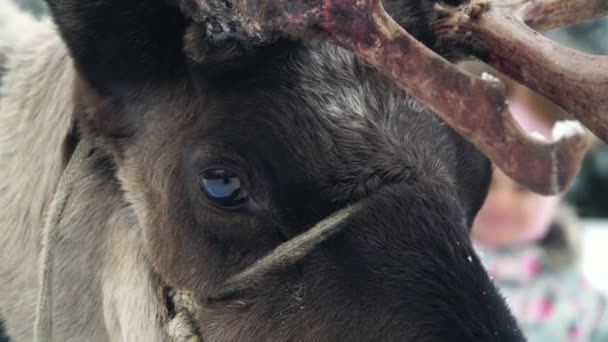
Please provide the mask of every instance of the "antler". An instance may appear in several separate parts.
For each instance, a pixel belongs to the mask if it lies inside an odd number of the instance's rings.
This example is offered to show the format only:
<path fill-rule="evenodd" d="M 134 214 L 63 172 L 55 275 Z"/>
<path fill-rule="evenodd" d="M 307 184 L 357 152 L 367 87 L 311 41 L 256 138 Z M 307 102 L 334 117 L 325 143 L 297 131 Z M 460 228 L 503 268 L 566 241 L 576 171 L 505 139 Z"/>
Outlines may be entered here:
<path fill-rule="evenodd" d="M 224 3 L 210 2 L 203 0 L 183 0 L 182 4 L 196 21 L 205 25 L 208 35 L 246 36 L 255 44 L 267 43 L 286 35 L 302 37 L 324 34 L 388 76 L 404 89 L 419 99 L 446 121 L 452 127 L 474 144 L 511 178 L 539 193 L 552 194 L 564 191 L 578 172 L 587 144 L 582 127 L 571 123 L 556 125 L 553 143 L 527 136 L 517 125 L 508 110 L 504 86 L 494 77 L 477 77 L 460 70 L 413 38 L 385 12 L 379 0 L 236 0 L 227 8 Z M 580 67 L 595 57 L 577 53 L 561 47 L 554 61 L 546 51 L 557 47 L 524 25 L 524 21 L 546 28 L 578 21 L 586 17 L 606 12 L 606 0 L 568 0 L 568 5 L 561 6 L 557 0 L 541 1 L 482 1 L 474 0 L 467 5 L 459 7 L 443 7 L 436 27 L 439 34 L 456 35 L 474 32 L 492 51 L 492 64 L 500 66 L 510 75 L 531 86 L 577 116 L 606 141 L 606 118 L 600 117 L 606 112 L 605 101 L 600 95 L 608 94 L 606 68 L 601 71 L 589 64 Z M 570 11 L 565 11 L 574 3 L 577 14 L 569 16 Z M 592 110 L 602 100 L 605 109 Z M 562 54 L 572 56 L 567 62 L 562 62 Z M 544 47 L 531 46 L 541 41 Z M 607 64 L 600 56 L 596 61 Z M 583 84 L 590 79 L 594 84 Z"/>
<path fill-rule="evenodd" d="M 447 15 L 437 21 L 436 30 L 441 36 L 460 36 L 471 35 L 492 51 L 490 58 L 485 61 L 543 95 L 581 121 L 602 140 L 608 141 L 608 56 L 591 55 L 564 47 L 537 33 L 534 29 L 548 29 L 576 23 L 595 16 L 608 15 L 608 0 L 569 0 L 565 1 L 551 0 L 497 0 L 490 2 L 477 0 L 459 8 L 440 7 L 440 11 Z"/>

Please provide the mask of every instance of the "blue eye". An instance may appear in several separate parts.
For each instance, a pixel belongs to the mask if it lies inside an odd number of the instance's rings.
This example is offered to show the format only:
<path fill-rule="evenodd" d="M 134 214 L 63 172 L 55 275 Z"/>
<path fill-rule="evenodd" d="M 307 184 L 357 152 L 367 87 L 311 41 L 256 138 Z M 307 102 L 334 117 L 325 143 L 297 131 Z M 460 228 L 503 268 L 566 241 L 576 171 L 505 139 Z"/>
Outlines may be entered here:
<path fill-rule="evenodd" d="M 243 185 L 240 178 L 233 172 L 224 168 L 217 167 L 205 170 L 199 174 L 199 181 L 201 189 L 205 194 L 209 200 L 218 205 L 229 207 L 235 207 L 245 203 L 248 199 L 248 193 L 243 189 Z"/>

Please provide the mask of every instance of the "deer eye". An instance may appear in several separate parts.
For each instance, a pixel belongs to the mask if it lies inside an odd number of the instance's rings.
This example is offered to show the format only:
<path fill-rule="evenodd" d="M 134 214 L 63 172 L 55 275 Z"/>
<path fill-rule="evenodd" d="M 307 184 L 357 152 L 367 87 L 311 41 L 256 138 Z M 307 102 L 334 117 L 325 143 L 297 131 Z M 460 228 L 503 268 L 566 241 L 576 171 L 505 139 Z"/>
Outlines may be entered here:
<path fill-rule="evenodd" d="M 216 168 L 210 168 L 201 172 L 199 176 L 199 182 L 201 190 L 211 202 L 217 205 L 225 207 L 236 207 L 247 202 L 250 197 L 243 187 L 240 177 L 233 172 L 224 168 L 218 167 Z"/>

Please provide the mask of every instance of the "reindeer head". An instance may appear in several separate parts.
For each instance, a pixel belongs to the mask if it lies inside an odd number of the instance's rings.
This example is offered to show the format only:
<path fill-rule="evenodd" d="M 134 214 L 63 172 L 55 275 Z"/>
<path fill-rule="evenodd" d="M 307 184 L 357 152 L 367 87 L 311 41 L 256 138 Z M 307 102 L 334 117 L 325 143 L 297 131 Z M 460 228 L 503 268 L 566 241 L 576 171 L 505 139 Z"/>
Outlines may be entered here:
<path fill-rule="evenodd" d="M 468 228 L 485 197 L 491 172 L 488 160 L 425 107 L 348 51 L 327 43 L 283 41 L 250 50 L 237 44 L 213 45 L 197 41 L 197 25 L 184 17 L 179 6 L 162 1 L 98 1 L 50 0 L 53 15 L 75 61 L 80 78 L 76 85 L 76 117 L 81 135 L 107 154 L 109 163 L 102 167 L 114 173 L 142 230 L 148 259 L 154 270 L 167 286 L 193 293 L 200 307 L 196 318 L 203 340 L 309 340 L 475 340 L 518 341 L 523 340 L 514 320 L 483 269 L 469 241 Z M 356 202 L 360 209 L 347 219 L 341 232 L 329 238 L 297 262 L 267 274 L 254 286 L 221 300 L 210 300 L 226 280 L 247 268 L 285 242 L 299 235 L 332 213 Z M 413 24 L 418 7 L 406 2 L 397 5 L 405 23 Z M 200 58 L 191 58 L 195 48 Z"/>

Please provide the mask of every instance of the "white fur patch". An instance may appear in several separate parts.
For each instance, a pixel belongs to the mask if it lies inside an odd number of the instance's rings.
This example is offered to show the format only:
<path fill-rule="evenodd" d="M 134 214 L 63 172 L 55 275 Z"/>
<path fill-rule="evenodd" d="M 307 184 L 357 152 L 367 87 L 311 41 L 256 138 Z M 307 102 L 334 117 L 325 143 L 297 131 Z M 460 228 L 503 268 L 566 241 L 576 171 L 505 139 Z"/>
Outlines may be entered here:
<path fill-rule="evenodd" d="M 483 72 L 481 76 L 481 79 L 485 81 L 494 82 L 500 82 L 500 79 L 491 74 L 487 73 L 488 72 Z"/>

